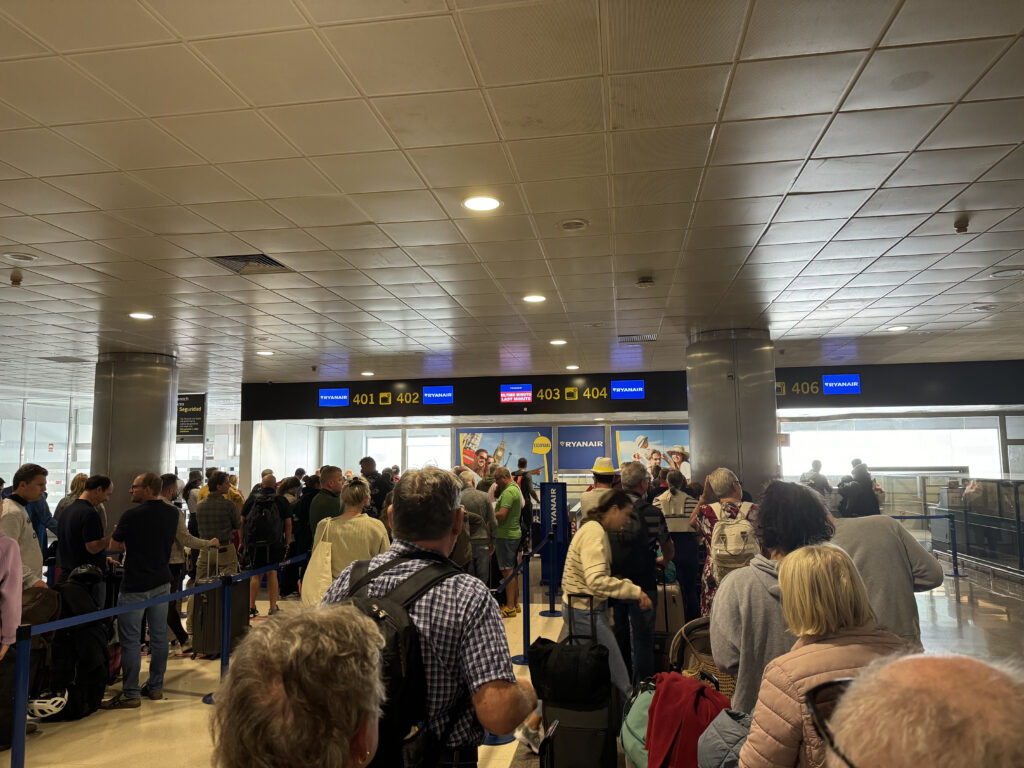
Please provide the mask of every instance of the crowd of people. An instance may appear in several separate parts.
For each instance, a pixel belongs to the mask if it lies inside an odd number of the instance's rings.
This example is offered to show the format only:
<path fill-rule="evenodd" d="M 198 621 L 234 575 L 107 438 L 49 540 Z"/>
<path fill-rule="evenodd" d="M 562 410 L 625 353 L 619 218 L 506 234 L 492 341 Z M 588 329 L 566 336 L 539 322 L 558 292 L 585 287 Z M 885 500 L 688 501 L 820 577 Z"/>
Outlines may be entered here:
<path fill-rule="evenodd" d="M 499 605 L 492 569 L 510 578 L 532 536 L 534 487 L 524 461 L 514 474 L 482 452 L 471 466 L 378 473 L 372 457 L 362 460 L 358 476 L 331 465 L 280 479 L 268 469 L 246 499 L 226 473 L 212 469 L 182 482 L 173 475 L 141 474 L 129 489 L 135 506 L 124 513 L 108 537 L 101 508 L 115 490 L 108 477 L 88 477 L 58 515 L 57 586 L 81 580 L 96 607 L 142 603 L 215 574 L 234 573 L 309 552 L 309 563 L 268 573 L 269 619 L 252 627 L 236 652 L 217 699 L 213 727 L 216 764 L 226 768 L 304 763 L 337 766 L 396 765 L 415 753 L 424 765 L 474 767 L 485 732 L 515 734 L 535 751 L 541 744 L 541 710 L 532 684 L 514 675 L 502 619 L 521 611 L 512 578 Z M 1024 765 L 1024 749 L 1006 708 L 1024 703 L 1024 678 L 1014 670 L 960 657 L 923 656 L 915 593 L 942 584 L 942 567 L 897 521 L 882 515 L 869 469 L 858 461 L 838 486 L 846 503 L 836 515 L 825 501 L 832 488 L 817 466 L 798 483 L 771 481 L 755 502 L 734 472 L 720 467 L 694 485 L 677 468 L 656 476 L 642 460 L 615 466 L 605 457 L 593 466 L 593 485 L 581 498 L 582 520 L 570 543 L 561 584 L 566 632 L 596 628 L 596 641 L 606 647 L 611 683 L 623 698 L 658 671 L 653 645 L 659 583 L 674 564 L 687 619 L 708 619 L 714 663 L 737 680 L 730 711 L 710 723 L 701 766 Z M 26 507 L 45 491 L 46 469 L 26 464 L 16 474 L 0 520 L 0 685 L 13 681 L 12 637 L 28 590 L 44 590 L 43 549 Z M 194 610 L 181 628 L 176 606 L 163 602 L 118 617 L 124 686 L 100 705 L 105 709 L 138 708 L 143 698 L 161 699 L 170 633 L 188 651 Z M 1000 709 L 976 695 L 956 698 L 951 678 L 976 680 L 999 694 Z M 140 686 L 143 621 L 148 626 L 149 676 Z M 278 600 L 300 595 L 309 606 L 281 612 Z M 250 585 L 250 614 L 257 616 L 258 580 Z M 925 694 L 928 714 L 907 724 Z M 10 713 L 0 712 L 0 728 L 10 729 Z M 986 729 L 971 725 L 981 715 Z M 945 732 L 955 722 L 957 739 Z"/>

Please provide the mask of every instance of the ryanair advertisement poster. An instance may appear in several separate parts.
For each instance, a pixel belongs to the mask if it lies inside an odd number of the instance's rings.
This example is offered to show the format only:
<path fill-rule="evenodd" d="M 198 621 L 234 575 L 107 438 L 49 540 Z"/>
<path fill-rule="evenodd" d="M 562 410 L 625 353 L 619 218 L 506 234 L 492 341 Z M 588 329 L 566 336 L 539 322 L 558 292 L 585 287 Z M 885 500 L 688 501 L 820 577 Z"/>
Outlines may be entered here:
<path fill-rule="evenodd" d="M 559 470 L 590 470 L 598 457 L 611 455 L 607 452 L 605 437 L 605 426 L 574 426 L 558 428 L 558 448 L 557 457 Z"/>
<path fill-rule="evenodd" d="M 527 468 L 533 476 L 535 486 L 551 480 L 552 441 L 552 428 L 548 426 L 532 428 L 459 428 L 456 433 L 458 444 L 458 463 L 472 468 L 478 451 L 486 451 L 487 457 L 493 458 L 495 465 L 508 467 L 512 472 L 517 471 L 518 458 L 527 458 Z"/>
<path fill-rule="evenodd" d="M 612 433 L 618 466 L 631 461 L 641 461 L 651 470 L 662 467 L 679 470 L 690 480 L 691 474 L 689 459 L 689 433 L 688 426 L 678 426 L 662 425 L 658 426 L 628 425 L 630 426 L 612 426 Z"/>

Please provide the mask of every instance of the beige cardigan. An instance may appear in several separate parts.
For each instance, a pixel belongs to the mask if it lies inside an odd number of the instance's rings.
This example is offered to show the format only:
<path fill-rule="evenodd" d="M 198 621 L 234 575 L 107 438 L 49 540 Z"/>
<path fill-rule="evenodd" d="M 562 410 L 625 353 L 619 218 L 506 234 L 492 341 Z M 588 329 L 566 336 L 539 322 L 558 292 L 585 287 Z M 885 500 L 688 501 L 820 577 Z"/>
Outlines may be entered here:
<path fill-rule="evenodd" d="M 638 600 L 642 592 L 641 588 L 627 579 L 614 578 L 610 575 L 611 551 L 608 535 L 602 525 L 594 520 L 587 520 L 573 537 L 567 554 L 562 581 L 563 601 L 567 602 L 570 594 L 582 594 L 593 595 L 597 602 L 612 598 Z M 577 598 L 573 603 L 573 608 L 586 610 L 589 602 Z"/>

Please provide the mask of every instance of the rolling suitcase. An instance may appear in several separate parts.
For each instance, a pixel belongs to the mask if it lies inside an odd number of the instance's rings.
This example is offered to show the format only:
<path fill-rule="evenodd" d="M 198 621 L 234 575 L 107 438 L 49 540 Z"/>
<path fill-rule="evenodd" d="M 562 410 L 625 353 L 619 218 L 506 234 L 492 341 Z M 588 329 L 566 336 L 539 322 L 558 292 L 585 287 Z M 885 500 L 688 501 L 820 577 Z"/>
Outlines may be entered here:
<path fill-rule="evenodd" d="M 549 730 L 557 722 L 557 729 L 548 731 L 550 745 L 546 751 L 546 764 L 564 768 L 617 768 L 617 738 L 621 722 L 622 701 L 620 692 L 614 686 L 610 686 L 610 694 L 604 704 L 598 708 L 582 709 L 572 703 L 560 704 L 558 697 L 544 698 L 542 707 L 544 724 Z M 592 617 L 590 636 L 573 635 L 571 622 L 568 642 L 573 643 L 578 641 L 596 643 L 596 624 Z M 588 597 L 584 595 L 570 595 L 565 610 L 572 612 L 571 597 Z M 589 681 L 579 681 L 580 686 L 586 688 Z"/>
<path fill-rule="evenodd" d="M 684 608 L 682 592 L 678 582 L 658 584 L 658 604 L 656 608 L 656 618 L 654 640 L 656 669 L 660 672 L 669 671 L 671 662 L 670 651 L 673 639 L 685 623 L 684 618 Z"/>
<path fill-rule="evenodd" d="M 195 615 L 193 623 L 192 659 L 201 654 L 208 657 L 220 656 L 222 647 L 221 637 L 222 625 L 222 605 L 223 589 L 215 589 L 195 595 L 194 604 Z M 249 580 L 243 580 L 230 584 L 231 600 L 230 648 L 234 648 L 248 630 L 249 624 Z M 209 578 L 197 581 L 197 586 L 219 581 L 219 575 Z"/>

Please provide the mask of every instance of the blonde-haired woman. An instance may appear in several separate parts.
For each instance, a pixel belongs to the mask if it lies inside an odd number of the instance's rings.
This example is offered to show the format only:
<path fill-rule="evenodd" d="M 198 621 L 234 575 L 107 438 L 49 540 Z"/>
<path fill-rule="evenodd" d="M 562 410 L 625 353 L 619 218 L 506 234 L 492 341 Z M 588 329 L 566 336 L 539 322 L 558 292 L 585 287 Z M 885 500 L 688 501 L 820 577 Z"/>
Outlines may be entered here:
<path fill-rule="evenodd" d="M 54 519 L 59 519 L 64 509 L 76 500 L 84 490 L 88 476 L 84 473 L 78 473 L 71 480 L 68 493 L 58 502 L 53 514 Z"/>
<path fill-rule="evenodd" d="M 390 549 L 390 541 L 385 527 L 381 521 L 365 514 L 365 510 L 370 502 L 370 490 L 368 482 L 362 476 L 354 476 L 345 481 L 341 491 L 342 512 L 338 515 L 323 519 L 318 523 L 314 537 L 314 549 L 323 540 L 331 543 L 332 578 L 336 579 L 345 568 L 356 560 L 367 560 Z"/>
<path fill-rule="evenodd" d="M 775 659 L 766 668 L 754 712 L 750 734 L 740 753 L 740 768 L 822 768 L 826 762 L 827 746 L 815 729 L 808 707 L 808 696 L 816 686 L 842 678 L 854 677 L 865 666 L 876 658 L 909 651 L 905 640 L 879 629 L 862 580 L 851 558 L 840 548 L 829 543 L 798 548 L 782 559 L 778 572 L 784 615 L 790 632 L 798 638 L 791 651 Z"/>

